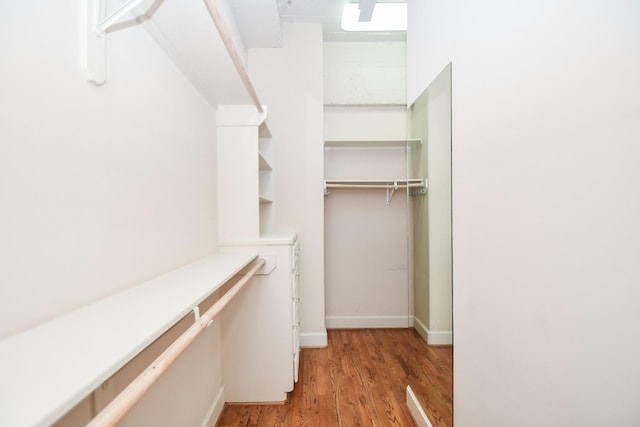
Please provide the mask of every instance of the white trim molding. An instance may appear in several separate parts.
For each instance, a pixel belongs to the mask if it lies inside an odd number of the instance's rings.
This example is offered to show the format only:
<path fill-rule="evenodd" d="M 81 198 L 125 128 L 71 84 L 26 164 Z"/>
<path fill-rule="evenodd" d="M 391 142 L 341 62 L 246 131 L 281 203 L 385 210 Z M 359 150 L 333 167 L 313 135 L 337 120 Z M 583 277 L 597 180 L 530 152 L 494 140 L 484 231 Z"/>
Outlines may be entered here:
<path fill-rule="evenodd" d="M 318 348 L 327 347 L 328 342 L 327 332 L 325 328 L 324 332 L 314 333 L 300 333 L 300 346 L 303 348 Z"/>
<path fill-rule="evenodd" d="M 201 427 L 213 427 L 216 425 L 219 418 L 224 408 L 225 400 L 224 392 L 224 388 L 225 387 L 221 386 L 208 411 L 206 415 L 201 424 Z"/>
<path fill-rule="evenodd" d="M 348 328 L 405 328 L 409 327 L 410 319 L 408 315 L 401 315 L 399 316 L 329 316 L 325 317 L 325 321 L 327 328 L 331 329 Z"/>
<path fill-rule="evenodd" d="M 418 400 L 417 399 L 410 386 L 408 385 L 406 389 L 406 403 L 410 413 L 415 422 L 418 427 L 433 427 L 433 426 Z"/>
<path fill-rule="evenodd" d="M 453 345 L 452 335 L 452 331 L 433 331 L 429 330 L 419 318 L 414 317 L 414 327 L 420 336 L 426 341 L 428 345 Z"/>

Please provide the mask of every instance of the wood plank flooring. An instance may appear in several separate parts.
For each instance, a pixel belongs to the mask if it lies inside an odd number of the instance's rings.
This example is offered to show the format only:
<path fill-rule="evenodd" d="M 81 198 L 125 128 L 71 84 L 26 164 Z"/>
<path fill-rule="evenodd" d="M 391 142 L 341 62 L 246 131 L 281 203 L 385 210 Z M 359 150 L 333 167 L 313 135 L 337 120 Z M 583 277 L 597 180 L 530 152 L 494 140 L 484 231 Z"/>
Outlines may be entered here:
<path fill-rule="evenodd" d="M 236 426 L 288 426 L 331 427 L 411 426 L 415 425 L 406 407 L 406 386 L 410 383 L 435 427 L 452 427 L 452 374 L 453 352 L 451 347 L 428 347 L 413 329 L 366 329 L 362 330 L 329 330 L 328 335 L 329 347 L 320 349 L 303 349 L 301 355 L 300 377 L 286 403 L 281 405 L 227 405 L 217 423 L 217 427 Z"/>

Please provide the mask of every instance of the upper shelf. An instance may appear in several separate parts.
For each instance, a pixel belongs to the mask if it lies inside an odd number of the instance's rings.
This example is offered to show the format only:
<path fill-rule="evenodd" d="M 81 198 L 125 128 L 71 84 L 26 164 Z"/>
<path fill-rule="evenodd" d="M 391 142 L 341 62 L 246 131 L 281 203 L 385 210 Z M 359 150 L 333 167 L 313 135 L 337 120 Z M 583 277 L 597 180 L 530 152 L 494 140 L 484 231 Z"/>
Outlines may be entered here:
<path fill-rule="evenodd" d="M 338 148 L 343 147 L 347 148 L 351 147 L 355 148 L 378 147 L 404 147 L 408 145 L 414 145 L 423 143 L 421 139 L 406 139 L 402 140 L 397 140 L 325 140 L 325 148 Z"/>
<path fill-rule="evenodd" d="M 128 0 L 113 11 L 105 11 L 105 0 L 87 0 L 82 24 L 83 43 L 81 63 L 89 81 L 99 86 L 105 82 L 106 54 L 105 41 L 111 31 L 119 31 L 117 24 L 138 22 L 144 27 L 193 84 L 213 106 L 222 104 L 233 105 L 253 104 L 258 111 L 263 110 L 248 74 L 246 64 L 246 49 L 236 24 L 232 7 L 227 0 L 184 1 L 178 0 L 165 0 L 158 5 L 140 0 Z"/>

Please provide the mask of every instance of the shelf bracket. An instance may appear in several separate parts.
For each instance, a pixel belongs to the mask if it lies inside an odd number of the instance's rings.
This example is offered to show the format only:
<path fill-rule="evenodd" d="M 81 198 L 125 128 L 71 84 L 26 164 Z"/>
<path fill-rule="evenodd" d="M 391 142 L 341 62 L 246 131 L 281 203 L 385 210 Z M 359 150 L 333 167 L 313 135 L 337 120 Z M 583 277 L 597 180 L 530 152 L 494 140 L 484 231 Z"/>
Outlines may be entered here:
<path fill-rule="evenodd" d="M 398 185 L 397 181 L 394 181 L 394 185 L 393 188 L 389 188 L 389 186 L 386 191 L 387 191 L 386 204 L 389 205 L 393 197 L 394 192 L 398 189 Z"/>
<path fill-rule="evenodd" d="M 120 19 L 125 16 L 145 0 L 128 0 L 108 16 L 101 20 L 96 26 L 94 31 L 98 35 L 104 34 L 106 31 L 114 25 L 117 24 Z M 104 0 L 90 0 L 96 2 L 104 2 Z"/>
<path fill-rule="evenodd" d="M 82 25 L 81 54 L 81 66 L 86 75 L 87 80 L 97 86 L 104 84 L 106 80 L 106 35 L 108 30 L 116 24 L 136 7 L 141 4 L 144 0 L 129 0 L 124 3 L 108 16 L 105 17 L 106 11 L 106 0 L 85 0 L 81 2 L 83 10 L 81 12 Z"/>

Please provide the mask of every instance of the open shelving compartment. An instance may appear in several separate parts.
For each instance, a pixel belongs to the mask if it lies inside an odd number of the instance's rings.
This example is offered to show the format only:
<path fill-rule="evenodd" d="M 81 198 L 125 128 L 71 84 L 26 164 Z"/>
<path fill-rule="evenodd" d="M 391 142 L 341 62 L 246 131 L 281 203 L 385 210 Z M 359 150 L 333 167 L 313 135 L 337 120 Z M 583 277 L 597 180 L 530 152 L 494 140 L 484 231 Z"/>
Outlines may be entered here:
<path fill-rule="evenodd" d="M 372 179 L 359 177 L 357 178 L 339 178 L 325 179 L 323 183 L 324 193 L 325 196 L 331 195 L 329 189 L 354 190 L 379 189 L 386 189 L 386 204 L 390 204 L 396 190 L 406 189 L 408 193 L 412 195 L 426 192 L 427 184 L 427 180 L 419 178 L 397 177 L 382 179 L 378 177 Z M 404 149 L 409 150 L 421 146 L 422 140 L 418 138 L 410 139 L 398 139 L 390 140 L 372 139 L 326 140 L 324 145 L 326 152 L 334 150 L 341 151 L 364 151 L 393 150 Z"/>

